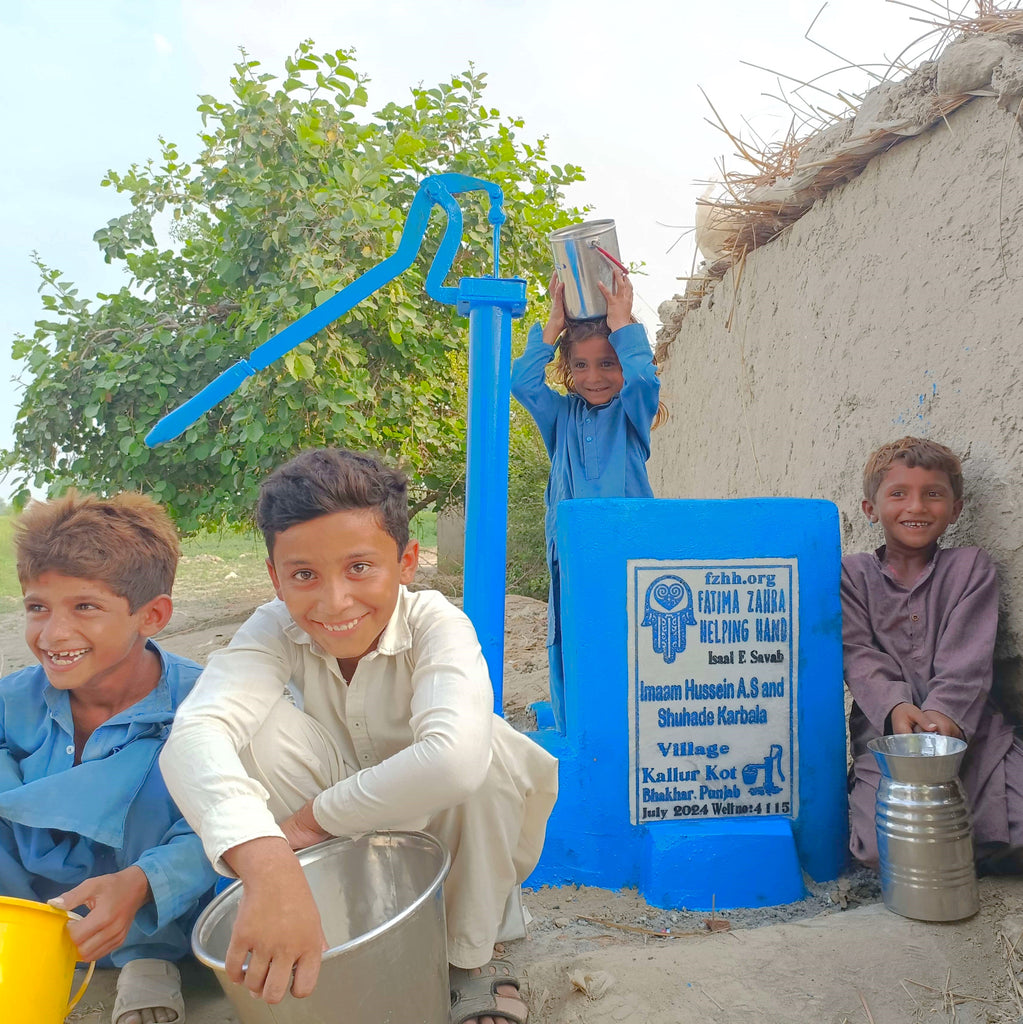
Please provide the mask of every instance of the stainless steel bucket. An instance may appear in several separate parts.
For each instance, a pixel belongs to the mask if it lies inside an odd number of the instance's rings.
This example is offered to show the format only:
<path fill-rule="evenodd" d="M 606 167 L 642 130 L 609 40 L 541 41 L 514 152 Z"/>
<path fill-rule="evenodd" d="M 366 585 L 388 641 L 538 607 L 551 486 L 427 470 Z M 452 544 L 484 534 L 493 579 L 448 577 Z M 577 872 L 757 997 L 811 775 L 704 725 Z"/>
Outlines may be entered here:
<path fill-rule="evenodd" d="M 962 740 L 929 733 L 917 733 L 879 737 L 868 743 L 883 775 L 876 795 L 876 824 L 883 900 L 888 909 L 903 916 L 926 921 L 955 921 L 974 915 L 979 908 L 970 818 L 958 771 L 968 745 Z"/>
<path fill-rule="evenodd" d="M 598 280 L 611 290 L 613 265 L 599 250 L 604 249 L 619 261 L 620 257 L 614 220 L 609 219 L 586 222 L 551 232 L 550 239 L 555 268 L 565 289 L 564 296 L 566 315 L 572 319 L 597 319 L 606 315 L 606 301 L 597 286 Z"/>
<path fill-rule="evenodd" d="M 214 971 L 242 1024 L 448 1024 L 450 1011 L 445 920 L 442 886 L 451 862 L 447 851 L 437 839 L 419 832 L 372 833 L 357 839 L 338 838 L 310 848 L 298 854 L 320 912 L 327 943 L 317 987 L 309 998 L 297 999 L 289 994 L 275 1007 L 253 998 L 245 987 L 228 980 L 224 962 L 243 890 L 237 882 L 214 899 L 200 916 L 193 931 L 192 946 L 196 957 Z"/>

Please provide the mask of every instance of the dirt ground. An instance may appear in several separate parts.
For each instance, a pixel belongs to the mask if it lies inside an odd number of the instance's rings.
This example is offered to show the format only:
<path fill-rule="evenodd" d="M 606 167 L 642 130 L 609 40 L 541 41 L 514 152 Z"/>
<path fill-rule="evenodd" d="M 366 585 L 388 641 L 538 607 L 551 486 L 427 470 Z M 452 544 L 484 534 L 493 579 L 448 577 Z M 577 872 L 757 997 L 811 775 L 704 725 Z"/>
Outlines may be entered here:
<path fill-rule="evenodd" d="M 981 910 L 971 921 L 939 925 L 910 921 L 891 914 L 880 902 L 876 876 L 861 869 L 834 883 L 810 886 L 809 897 L 790 906 L 719 912 L 730 930 L 710 931 L 705 924 L 708 914 L 654 909 L 633 891 L 614 892 L 584 887 L 525 891 L 524 900 L 534 918 L 529 939 L 508 945 L 507 954 L 525 974 L 533 1024 L 805 1024 L 903 1024 L 921 1022 L 1000 1024 L 1023 1021 L 1023 879 L 985 879 L 980 882 Z M 227 641 L 254 606 L 271 596 L 256 556 L 247 567 L 206 562 L 182 565 L 175 615 L 160 640 L 168 649 L 201 661 Z M 546 685 L 545 605 L 510 595 L 507 605 L 505 693 L 509 719 L 521 727 L 530 725 L 529 704 L 543 697 Z M 183 966 L 189 1021 L 193 1024 L 234 1024 L 238 1020 L 211 973 L 193 961 Z M 108 1024 L 117 972 L 99 972 L 70 1020 L 79 1024 Z M 4 673 L 31 662 L 21 638 L 21 614 L 13 611 L 0 614 L 0 650 Z"/>

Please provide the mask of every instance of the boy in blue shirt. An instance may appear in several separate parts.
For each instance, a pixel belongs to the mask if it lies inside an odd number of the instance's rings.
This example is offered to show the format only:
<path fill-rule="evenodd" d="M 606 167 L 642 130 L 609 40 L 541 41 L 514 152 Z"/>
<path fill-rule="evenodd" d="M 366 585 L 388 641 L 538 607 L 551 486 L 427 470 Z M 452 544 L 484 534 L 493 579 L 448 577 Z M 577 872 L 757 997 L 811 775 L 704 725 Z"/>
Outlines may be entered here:
<path fill-rule="evenodd" d="M 545 495 L 546 558 L 551 580 L 548 605 L 548 654 L 552 711 L 558 731 L 566 733 L 564 660 L 561 645 L 561 582 L 556 540 L 557 508 L 559 501 L 576 498 L 653 498 L 645 466 L 650 454 L 650 433 L 667 415 L 659 400 L 659 381 L 645 327 L 632 317 L 633 287 L 627 276 L 617 268 L 612 271 L 614 291 L 597 282 L 607 304 L 607 316 L 599 320 L 568 320 L 564 303 L 564 287 L 555 272 L 550 281 L 551 310 L 545 325 L 531 328 L 524 353 L 512 365 L 511 392 L 535 420 L 552 463 Z M 546 383 L 547 364 L 553 364 L 551 381 L 566 388 L 564 395 Z"/>
<path fill-rule="evenodd" d="M 0 679 L 0 893 L 86 913 L 68 927 L 82 959 L 121 968 L 111 1024 L 183 1024 L 184 1008 L 176 963 L 188 953 L 191 926 L 216 878 L 198 841 L 166 791 L 157 760 L 176 710 L 201 671 L 194 663 L 165 652 L 150 639 L 166 625 L 173 609 L 170 594 L 180 549 L 175 529 L 163 508 L 141 495 L 127 493 L 105 500 L 72 492 L 59 500 L 32 503 L 16 524 L 17 567 L 26 611 L 26 642 L 40 663 Z"/>

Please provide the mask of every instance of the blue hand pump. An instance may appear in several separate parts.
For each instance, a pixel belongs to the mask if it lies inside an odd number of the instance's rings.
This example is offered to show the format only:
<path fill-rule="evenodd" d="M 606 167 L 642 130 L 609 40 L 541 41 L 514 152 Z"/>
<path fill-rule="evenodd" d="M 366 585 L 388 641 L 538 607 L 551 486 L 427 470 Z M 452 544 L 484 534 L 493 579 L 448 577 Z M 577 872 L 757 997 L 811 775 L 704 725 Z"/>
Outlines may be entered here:
<path fill-rule="evenodd" d="M 174 439 L 252 376 L 338 318 L 409 267 L 419 253 L 434 204 L 447 214 L 445 232 L 427 275 L 426 291 L 436 301 L 455 305 L 458 313 L 469 318 L 469 386 L 466 485 L 466 525 L 464 559 L 464 608 L 476 628 L 493 684 L 497 714 L 503 713 L 503 663 L 511 341 L 512 320 L 525 314 L 526 282 L 520 278 L 499 279 L 500 225 L 506 220 L 501 187 L 484 180 L 454 173 L 425 177 L 412 201 L 397 251 L 220 374 L 200 392 L 163 417 L 144 439 L 149 447 Z M 462 215 L 455 194 L 483 190 L 490 198 L 488 221 L 493 227 L 493 276 L 461 279 L 457 288 L 443 285 L 462 239 Z"/>

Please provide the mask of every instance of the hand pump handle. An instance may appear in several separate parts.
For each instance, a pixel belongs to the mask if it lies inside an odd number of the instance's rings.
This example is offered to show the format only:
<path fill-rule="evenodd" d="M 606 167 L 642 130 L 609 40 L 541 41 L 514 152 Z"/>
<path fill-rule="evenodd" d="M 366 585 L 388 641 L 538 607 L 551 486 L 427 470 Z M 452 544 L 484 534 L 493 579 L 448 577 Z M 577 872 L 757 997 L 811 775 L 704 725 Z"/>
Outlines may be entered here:
<path fill-rule="evenodd" d="M 460 245 L 463 225 L 461 210 L 454 195 L 471 191 L 485 191 L 490 199 L 489 222 L 494 228 L 494 277 L 498 276 L 500 227 L 506 219 L 501 188 L 493 183 L 463 174 L 449 173 L 429 176 L 422 181 L 412 202 L 398 247 L 392 255 L 368 270 L 330 298 L 256 348 L 247 359 L 242 359 L 224 371 L 194 396 L 160 419 L 145 437 L 146 446 L 152 447 L 180 436 L 187 428 L 229 395 L 248 377 L 265 368 L 317 332 L 346 313 L 371 294 L 406 270 L 416 259 L 424 239 L 432 207 L 437 204 L 446 212 L 447 222 L 437 253 L 429 269 L 426 284 L 427 293 L 438 302 L 456 304 L 458 288 L 443 285 Z"/>

